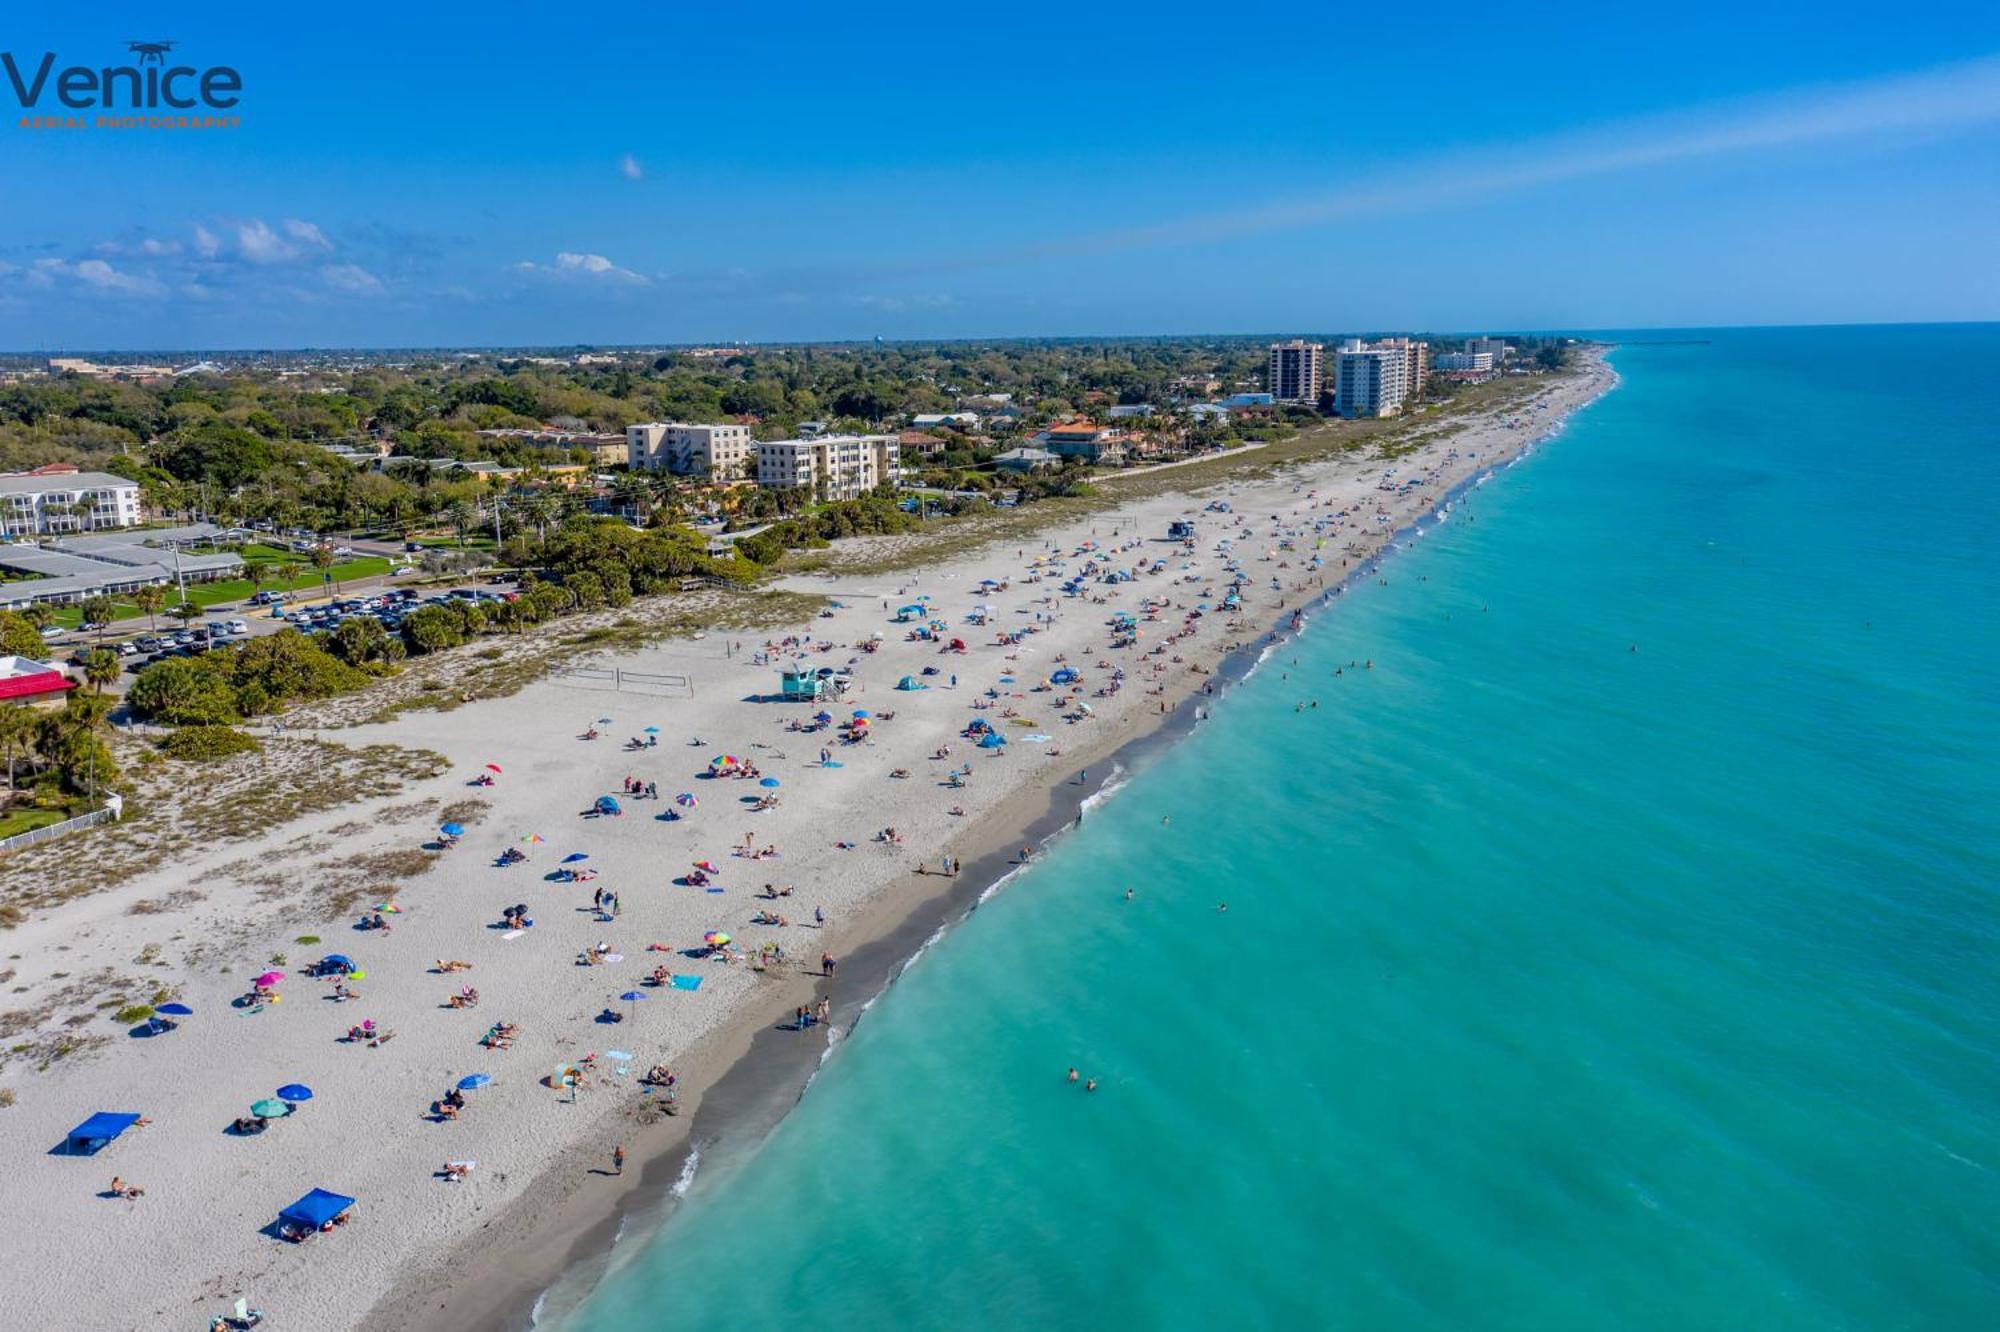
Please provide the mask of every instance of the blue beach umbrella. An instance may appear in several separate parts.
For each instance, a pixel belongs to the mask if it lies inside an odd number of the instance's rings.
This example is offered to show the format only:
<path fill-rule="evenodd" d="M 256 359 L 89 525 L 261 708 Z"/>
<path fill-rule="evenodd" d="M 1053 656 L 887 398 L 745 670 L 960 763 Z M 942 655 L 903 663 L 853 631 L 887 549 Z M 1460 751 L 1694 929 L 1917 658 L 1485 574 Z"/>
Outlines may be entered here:
<path fill-rule="evenodd" d="M 442 825 L 440 831 L 447 836 L 459 836 L 463 834 L 465 830 L 459 823 L 452 822 Z"/>
<path fill-rule="evenodd" d="M 621 994 L 619 998 L 631 1005 L 649 998 L 648 994 L 635 990 L 631 990 Z"/>
<path fill-rule="evenodd" d="M 189 1016 L 194 1012 L 189 1006 L 175 1001 L 157 1006 L 155 1012 L 171 1016 Z"/>
<path fill-rule="evenodd" d="M 660 728 L 653 726 L 643 727 L 643 733 L 648 734 L 656 734 L 660 733 Z"/>
<path fill-rule="evenodd" d="M 287 1102 L 301 1102 L 308 1101 L 313 1098 L 314 1094 L 310 1088 L 302 1084 L 293 1083 L 278 1088 L 276 1094 L 278 1098 Z"/>
<path fill-rule="evenodd" d="M 761 787 L 774 789 L 780 787 L 781 783 L 780 780 L 773 777 L 767 777 L 760 780 L 759 784 Z"/>
<path fill-rule="evenodd" d="M 460 1079 L 457 1084 L 458 1089 L 464 1091 L 475 1091 L 488 1085 L 492 1082 L 491 1076 L 483 1073 L 474 1073 Z"/>
<path fill-rule="evenodd" d="M 586 853 L 572 853 L 564 858 L 561 863 L 567 864 L 581 862 L 590 858 Z"/>
<path fill-rule="evenodd" d="M 863 709 L 858 709 L 853 712 L 852 716 L 856 719 L 866 720 L 870 718 L 870 711 Z"/>

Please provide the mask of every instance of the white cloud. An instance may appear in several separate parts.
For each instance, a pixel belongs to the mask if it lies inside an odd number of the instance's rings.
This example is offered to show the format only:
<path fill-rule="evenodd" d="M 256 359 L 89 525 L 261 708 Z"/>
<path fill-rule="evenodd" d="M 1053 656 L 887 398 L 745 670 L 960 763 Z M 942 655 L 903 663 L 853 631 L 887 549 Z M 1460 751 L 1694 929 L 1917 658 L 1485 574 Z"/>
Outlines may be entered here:
<path fill-rule="evenodd" d="M 576 280 L 638 286 L 650 285 L 650 279 L 644 275 L 618 265 L 603 255 L 591 253 L 566 251 L 557 253 L 553 265 L 542 265 L 527 261 L 518 262 L 514 267 L 517 272 L 554 276 Z"/>
<path fill-rule="evenodd" d="M 328 286 L 341 291 L 353 293 L 370 293 L 382 290 L 381 280 L 364 268 L 355 264 L 325 265 L 321 270 L 321 276 Z"/>
<path fill-rule="evenodd" d="M 162 295 L 166 289 L 159 281 L 149 275 L 126 272 L 101 259 L 86 259 L 74 263 L 59 259 L 43 259 L 26 275 L 30 285 L 46 288 L 55 285 L 59 279 L 68 279 L 93 292 L 148 296 Z"/>
<path fill-rule="evenodd" d="M 193 226 L 195 250 L 204 258 L 214 258 L 220 250 L 220 242 L 216 235 L 198 223 Z"/>
<path fill-rule="evenodd" d="M 330 250 L 334 247 L 317 225 L 298 219 L 287 219 L 284 224 L 285 233 L 290 237 L 308 247 L 323 250 Z"/>
<path fill-rule="evenodd" d="M 626 179 L 634 181 L 642 179 L 645 173 L 642 166 L 633 154 L 628 152 L 622 156 L 620 163 L 620 171 Z"/>

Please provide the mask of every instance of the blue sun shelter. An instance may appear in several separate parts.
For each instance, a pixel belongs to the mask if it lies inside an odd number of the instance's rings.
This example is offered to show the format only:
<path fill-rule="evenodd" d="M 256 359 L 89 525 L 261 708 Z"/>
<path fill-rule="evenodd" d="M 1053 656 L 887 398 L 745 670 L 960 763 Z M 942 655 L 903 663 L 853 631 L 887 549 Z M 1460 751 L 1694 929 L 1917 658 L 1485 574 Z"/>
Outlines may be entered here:
<path fill-rule="evenodd" d="M 113 1141 L 142 1117 L 138 1113 L 97 1112 L 69 1132 L 59 1150 L 62 1154 L 86 1156 L 93 1155 Z"/>

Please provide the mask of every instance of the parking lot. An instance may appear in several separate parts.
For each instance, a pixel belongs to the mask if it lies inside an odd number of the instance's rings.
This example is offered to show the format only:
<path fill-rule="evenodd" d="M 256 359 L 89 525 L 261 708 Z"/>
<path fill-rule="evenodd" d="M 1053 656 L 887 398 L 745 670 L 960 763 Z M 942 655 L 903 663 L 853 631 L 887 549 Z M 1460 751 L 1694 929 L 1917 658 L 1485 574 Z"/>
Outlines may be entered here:
<path fill-rule="evenodd" d="M 203 619 L 173 628 L 141 629 L 127 622 L 101 633 L 88 627 L 47 634 L 54 658 L 76 668 L 99 647 L 117 652 L 125 669 L 114 690 L 121 693 L 132 677 L 153 661 L 239 646 L 255 638 L 290 628 L 310 635 L 329 634 L 351 619 L 374 618 L 393 636 L 401 633 L 404 616 L 422 606 L 467 601 L 490 606 L 515 595 L 511 583 L 491 579 L 442 589 L 384 587 L 354 590 L 350 595 L 307 598 L 297 593 L 264 592 L 233 606 L 214 606 Z"/>

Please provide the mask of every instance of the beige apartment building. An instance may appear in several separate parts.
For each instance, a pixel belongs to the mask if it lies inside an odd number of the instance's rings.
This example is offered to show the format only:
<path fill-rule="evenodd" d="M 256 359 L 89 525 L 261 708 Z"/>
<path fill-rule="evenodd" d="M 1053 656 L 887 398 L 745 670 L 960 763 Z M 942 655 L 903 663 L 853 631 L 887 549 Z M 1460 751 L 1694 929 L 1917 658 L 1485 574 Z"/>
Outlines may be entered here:
<path fill-rule="evenodd" d="M 758 485 L 770 488 L 806 488 L 822 499 L 852 499 L 883 484 L 900 480 L 899 441 L 895 435 L 829 435 L 814 438 L 759 442 L 756 447 Z"/>
<path fill-rule="evenodd" d="M 1268 365 L 1268 388 L 1276 401 L 1290 403 L 1317 404 L 1321 392 L 1323 344 L 1294 340 L 1287 342 L 1270 344 Z"/>
<path fill-rule="evenodd" d="M 749 426 L 733 424 L 644 423 L 626 427 L 627 464 L 632 470 L 665 471 L 681 475 L 702 475 L 719 479 L 736 479 L 744 475 L 757 450 Z"/>

